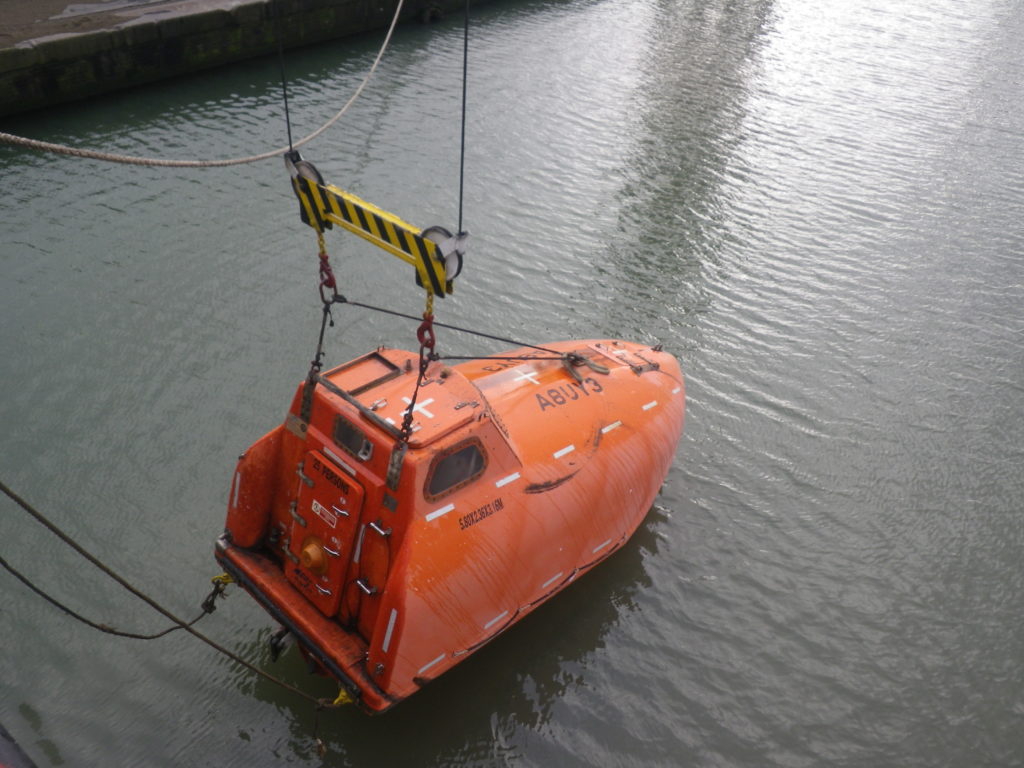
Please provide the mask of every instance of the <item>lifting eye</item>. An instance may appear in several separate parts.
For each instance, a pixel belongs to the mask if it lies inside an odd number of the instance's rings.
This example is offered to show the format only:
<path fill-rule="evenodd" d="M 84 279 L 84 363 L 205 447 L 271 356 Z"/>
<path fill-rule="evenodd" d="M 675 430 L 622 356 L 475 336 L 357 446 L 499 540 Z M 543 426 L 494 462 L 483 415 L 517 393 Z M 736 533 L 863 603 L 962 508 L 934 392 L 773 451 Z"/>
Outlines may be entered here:
<path fill-rule="evenodd" d="M 321 542 L 315 537 L 310 537 L 303 544 L 300 554 L 300 562 L 307 569 L 319 575 L 323 575 L 327 568 L 327 557 Z"/>

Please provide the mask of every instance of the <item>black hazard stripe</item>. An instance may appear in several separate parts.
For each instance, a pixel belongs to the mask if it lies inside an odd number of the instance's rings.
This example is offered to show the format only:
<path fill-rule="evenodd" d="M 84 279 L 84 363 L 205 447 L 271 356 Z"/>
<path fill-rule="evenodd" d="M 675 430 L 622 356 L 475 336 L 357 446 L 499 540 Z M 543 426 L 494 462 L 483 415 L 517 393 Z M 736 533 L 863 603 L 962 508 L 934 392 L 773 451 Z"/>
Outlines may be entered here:
<path fill-rule="evenodd" d="M 382 243 L 386 243 L 413 258 L 420 267 L 417 271 L 427 276 L 433 293 L 444 298 L 446 291 L 446 277 L 443 263 L 435 257 L 436 245 L 417 234 L 391 221 L 349 199 L 300 177 L 297 181 L 303 186 L 311 199 L 311 209 L 322 230 L 325 223 L 323 216 L 329 212 Z"/>
<path fill-rule="evenodd" d="M 430 256 L 430 246 L 426 240 L 421 237 L 410 232 L 405 232 L 410 247 L 405 249 L 407 253 L 415 257 L 418 263 L 422 265 L 422 272 L 426 274 L 431 284 L 432 292 L 438 296 L 444 297 L 444 288 L 435 269 L 435 263 Z"/>
<path fill-rule="evenodd" d="M 302 218 L 304 222 L 321 232 L 331 224 L 323 219 L 317 202 L 313 197 L 312 184 L 305 178 L 300 176 L 293 180 L 293 188 L 300 203 Z"/>

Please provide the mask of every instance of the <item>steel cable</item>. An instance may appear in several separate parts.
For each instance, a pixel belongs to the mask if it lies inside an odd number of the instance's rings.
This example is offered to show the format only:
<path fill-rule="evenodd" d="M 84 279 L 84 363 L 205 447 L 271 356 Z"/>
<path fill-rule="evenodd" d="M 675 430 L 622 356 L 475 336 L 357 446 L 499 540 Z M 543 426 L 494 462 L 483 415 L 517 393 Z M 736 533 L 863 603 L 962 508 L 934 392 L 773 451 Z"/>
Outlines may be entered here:
<path fill-rule="evenodd" d="M 32 517 L 85 559 L 125 589 L 184 630 L 228 658 L 267 680 L 320 707 L 329 707 L 334 706 L 331 702 L 314 697 L 284 681 L 260 669 L 197 630 L 189 623 L 176 616 L 153 599 L 132 585 L 84 548 L 26 501 L 19 496 L 0 480 L 0 490 Z"/>

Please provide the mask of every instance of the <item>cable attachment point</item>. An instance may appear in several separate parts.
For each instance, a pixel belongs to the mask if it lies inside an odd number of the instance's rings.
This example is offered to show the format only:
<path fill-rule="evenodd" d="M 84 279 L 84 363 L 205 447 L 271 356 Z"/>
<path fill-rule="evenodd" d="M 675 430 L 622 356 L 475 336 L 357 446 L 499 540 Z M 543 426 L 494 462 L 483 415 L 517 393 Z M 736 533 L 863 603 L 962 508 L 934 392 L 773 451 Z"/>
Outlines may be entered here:
<path fill-rule="evenodd" d="M 336 280 L 329 262 L 328 254 L 322 249 L 319 254 L 319 291 L 322 302 L 326 305 L 332 304 L 333 296 L 336 292 Z M 325 296 L 325 288 L 330 289 L 331 297 Z"/>
<path fill-rule="evenodd" d="M 234 583 L 233 579 L 226 572 L 213 578 L 212 581 L 214 586 L 210 594 L 202 601 L 201 606 L 204 614 L 212 614 L 216 609 L 216 602 L 217 598 L 223 599 L 225 590 L 229 584 Z"/>
<path fill-rule="evenodd" d="M 570 374 L 577 382 L 582 384 L 583 378 L 575 368 L 585 365 L 595 372 L 606 375 L 610 373 L 609 368 L 577 352 L 569 352 L 562 355 L 562 361 L 564 366 Z"/>
<path fill-rule="evenodd" d="M 421 232 L 422 237 L 435 243 L 440 251 L 440 259 L 444 265 L 446 285 L 446 292 L 451 293 L 453 289 L 453 283 L 462 271 L 469 233 L 461 230 L 456 236 L 442 226 L 431 226 Z M 422 284 L 418 277 L 417 283 Z"/>
<path fill-rule="evenodd" d="M 421 357 L 421 366 L 422 368 L 424 358 L 423 351 L 428 349 L 430 354 L 433 354 L 436 342 L 436 338 L 433 327 L 434 316 L 430 313 L 425 313 L 424 318 L 417 330 L 416 335 L 421 347 L 420 353 Z"/>
<path fill-rule="evenodd" d="M 427 309 L 424 313 L 423 319 L 416 332 L 417 338 L 420 344 L 419 357 L 419 368 L 416 384 L 408 407 L 405 411 L 402 424 L 400 428 L 400 444 L 404 445 L 412 435 L 413 429 L 413 417 L 417 407 L 416 403 L 419 390 L 425 381 L 428 367 L 430 362 L 440 358 L 435 352 L 436 339 L 433 326 L 434 316 L 432 312 L 433 296 L 427 293 Z"/>

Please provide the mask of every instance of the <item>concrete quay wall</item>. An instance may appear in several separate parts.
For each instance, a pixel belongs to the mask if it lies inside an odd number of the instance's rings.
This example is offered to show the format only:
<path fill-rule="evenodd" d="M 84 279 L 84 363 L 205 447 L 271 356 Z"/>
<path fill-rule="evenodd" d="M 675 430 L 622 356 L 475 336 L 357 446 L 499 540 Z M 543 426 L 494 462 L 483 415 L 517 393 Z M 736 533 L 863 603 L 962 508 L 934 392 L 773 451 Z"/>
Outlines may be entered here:
<path fill-rule="evenodd" d="M 26 38 L 0 49 L 0 117 L 46 107 L 277 52 L 279 43 L 287 49 L 388 27 L 398 0 L 179 0 L 175 2 L 115 3 L 83 24 L 69 17 L 62 32 L 61 16 L 51 17 L 46 24 L 36 24 L 27 29 L 51 32 L 43 36 Z M 441 14 L 457 12 L 466 6 L 464 0 L 406 0 L 400 21 L 428 21 Z"/>

